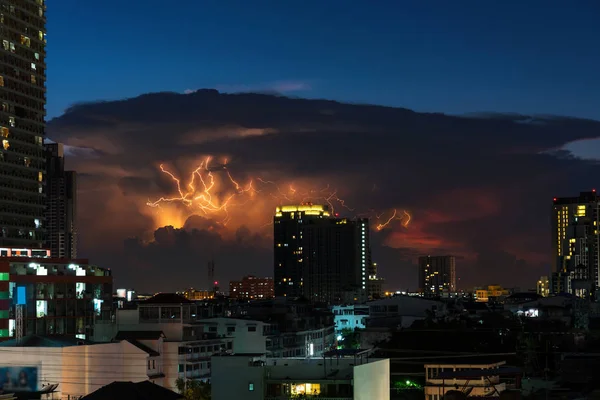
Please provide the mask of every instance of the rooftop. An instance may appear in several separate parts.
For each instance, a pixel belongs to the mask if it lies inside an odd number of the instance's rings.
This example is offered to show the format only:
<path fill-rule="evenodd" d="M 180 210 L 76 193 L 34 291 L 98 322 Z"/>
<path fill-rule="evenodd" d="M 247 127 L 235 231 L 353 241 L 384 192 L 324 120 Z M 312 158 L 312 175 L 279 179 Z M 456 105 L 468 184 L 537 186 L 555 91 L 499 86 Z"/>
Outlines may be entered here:
<path fill-rule="evenodd" d="M 108 399 L 115 400 L 154 400 L 158 399 L 163 400 L 175 400 L 184 399 L 184 396 L 155 384 L 148 381 L 136 382 L 138 383 L 128 382 L 114 382 L 99 389 L 81 398 L 81 400 L 104 400 Z"/>
<path fill-rule="evenodd" d="M 140 305 L 159 304 L 157 305 L 164 304 L 194 304 L 194 302 L 187 299 L 186 298 L 175 293 L 158 293 L 152 297 L 139 303 Z"/>

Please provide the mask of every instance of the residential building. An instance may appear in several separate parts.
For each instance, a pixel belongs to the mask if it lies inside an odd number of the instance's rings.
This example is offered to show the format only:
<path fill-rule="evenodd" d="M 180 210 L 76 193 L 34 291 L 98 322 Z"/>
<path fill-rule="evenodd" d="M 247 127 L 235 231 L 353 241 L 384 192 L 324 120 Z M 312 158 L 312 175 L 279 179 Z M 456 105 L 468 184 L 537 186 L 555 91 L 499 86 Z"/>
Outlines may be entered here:
<path fill-rule="evenodd" d="M 39 392 L 47 392 L 47 388 L 52 388 L 54 392 L 40 398 L 71 399 L 77 399 L 115 381 L 147 381 L 162 384 L 162 370 L 164 366 L 161 359 L 156 352 L 137 341 L 121 340 L 110 343 L 96 344 L 80 339 L 53 335 L 51 336 L 26 336 L 19 340 L 14 339 L 0 343 L 0 375 L 0 384 L 5 385 L 5 377 L 9 374 L 15 378 L 21 374 L 27 375 L 27 385 L 22 391 L 31 392 L 29 396 L 21 398 L 39 398 Z"/>
<path fill-rule="evenodd" d="M 183 295 L 186 299 L 194 301 L 200 300 L 213 299 L 215 296 L 215 291 L 213 290 L 197 290 L 193 288 L 191 288 L 182 292 L 178 292 L 178 294 Z"/>
<path fill-rule="evenodd" d="M 2 43 L 0 65 L 0 133 L 2 144 L 0 148 L 0 228 L 0 246 L 13 247 L 42 248 L 45 241 L 43 221 L 45 204 L 44 195 L 45 169 L 46 169 L 43 140 L 45 134 L 46 72 L 45 48 L 46 44 L 46 8 L 43 0 L 16 0 L 9 2 L 2 2 L 1 8 L 3 29 L 0 35 Z"/>
<path fill-rule="evenodd" d="M 75 171 L 65 171 L 64 147 L 62 143 L 46 143 L 44 147 L 46 154 L 46 199 L 45 222 L 47 244 L 53 258 L 68 258 L 75 259 L 77 255 L 76 205 L 77 198 L 76 175 Z"/>
<path fill-rule="evenodd" d="M 369 305 L 342 305 L 340 306 L 333 306 L 332 311 L 334 315 L 335 327 L 336 335 L 339 335 L 345 329 L 349 329 L 353 330 L 358 329 L 365 329 L 369 315 Z"/>
<path fill-rule="evenodd" d="M 98 342 L 109 342 L 115 340 L 131 340 L 137 342 L 154 351 L 161 360 L 163 380 L 155 382 L 171 390 L 177 388 L 175 383 L 178 378 L 206 380 L 210 378 L 210 356 L 215 353 L 233 351 L 233 338 L 220 336 L 214 331 L 204 331 L 204 325 L 198 323 L 198 307 L 195 303 L 176 294 L 166 293 L 160 293 L 147 300 L 138 302 L 136 307 L 128 309 L 117 309 L 114 317 L 97 321 L 94 340 Z"/>
<path fill-rule="evenodd" d="M 543 297 L 547 297 L 550 295 L 550 291 L 551 287 L 550 284 L 550 280 L 548 276 L 541 276 L 537 283 L 536 288 L 536 293 Z"/>
<path fill-rule="evenodd" d="M 31 257 L 41 250 L 28 250 L 0 249 L 0 339 L 29 335 L 71 335 L 86 339 L 93 335 L 94 321 L 111 311 L 112 304 L 112 278 L 110 270 L 91 265 L 85 259 L 73 260 Z M 28 256 L 18 256 L 22 252 Z"/>
<path fill-rule="evenodd" d="M 322 358 L 308 359 L 296 359 L 292 358 L 280 359 L 267 358 L 264 354 L 232 354 L 212 357 L 213 375 L 211 382 L 212 400 L 242 399 L 247 400 L 264 400 L 285 399 L 305 396 L 309 397 L 314 396 L 320 399 L 351 400 L 390 400 L 390 366 L 389 359 L 372 360 L 367 357 L 367 350 L 328 351 Z"/>
<path fill-rule="evenodd" d="M 506 297 L 510 295 L 510 290 L 506 289 L 499 285 L 489 285 L 484 288 L 477 288 L 474 290 L 477 303 L 478 302 L 484 302 L 486 303 L 490 301 L 502 301 Z"/>
<path fill-rule="evenodd" d="M 510 378 L 515 380 L 515 387 L 520 388 L 520 381 L 522 374 L 521 370 L 517 368 L 502 367 L 507 363 L 505 361 L 481 363 L 465 363 L 463 360 L 462 363 L 425 364 L 425 373 L 426 383 L 424 389 L 426 400 L 443 400 L 446 393 L 450 391 L 460 390 L 468 396 L 476 398 L 489 397 L 498 398 L 502 392 L 508 389 L 506 382 L 501 382 L 501 378 Z"/>
<path fill-rule="evenodd" d="M 319 357 L 326 351 L 330 350 L 335 344 L 334 317 L 329 309 L 321 309 L 305 300 L 296 300 L 284 298 L 276 298 L 272 300 L 259 300 L 247 303 L 244 307 L 240 307 L 234 316 L 267 322 L 272 325 L 272 333 L 267 339 L 266 349 L 268 357 Z"/>
<path fill-rule="evenodd" d="M 600 211 L 600 199 L 595 190 L 589 192 L 581 192 L 579 196 L 573 197 L 554 198 L 552 212 L 552 237 L 553 259 L 552 280 L 557 283 L 552 285 L 558 287 L 561 291 L 583 297 L 593 297 L 600 280 L 599 272 L 600 268 L 600 237 L 599 233 Z"/>
<path fill-rule="evenodd" d="M 383 285 L 386 281 L 378 276 L 378 268 L 377 263 L 371 261 L 371 265 L 368 269 L 367 294 L 367 299 L 372 300 L 378 299 L 384 297 Z"/>
<path fill-rule="evenodd" d="M 369 317 L 367 320 L 367 327 L 378 327 L 389 326 L 407 328 L 411 326 L 415 321 L 430 318 L 444 317 L 447 313 L 446 303 L 436 300 L 413 296 L 396 295 L 395 296 L 373 301 L 366 304 L 369 306 Z"/>
<path fill-rule="evenodd" d="M 452 293 L 456 292 L 456 270 L 455 257 L 450 255 L 444 256 L 421 256 L 418 261 L 419 267 L 419 288 L 426 297 L 433 297 L 442 295 L 445 293 Z"/>
<path fill-rule="evenodd" d="M 250 275 L 244 277 L 239 281 L 231 281 L 229 285 L 229 296 L 233 299 L 266 299 L 274 297 L 274 287 L 273 278 L 266 277 L 264 278 L 260 278 Z"/>
<path fill-rule="evenodd" d="M 275 296 L 298 297 L 305 297 L 312 302 L 323 302 L 333 304 L 343 303 L 348 298 L 366 299 L 367 283 L 367 267 L 371 265 L 370 239 L 368 219 L 351 220 L 332 216 L 328 206 L 308 204 L 292 205 L 277 207 L 274 219 L 274 287 Z"/>

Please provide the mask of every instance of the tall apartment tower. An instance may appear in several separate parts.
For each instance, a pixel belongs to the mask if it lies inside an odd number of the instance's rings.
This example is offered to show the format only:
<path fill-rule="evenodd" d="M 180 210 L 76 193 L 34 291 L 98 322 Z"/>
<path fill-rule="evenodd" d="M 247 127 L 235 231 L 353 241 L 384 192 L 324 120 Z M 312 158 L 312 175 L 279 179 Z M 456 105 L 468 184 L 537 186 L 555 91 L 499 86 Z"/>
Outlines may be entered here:
<path fill-rule="evenodd" d="M 72 171 L 65 171 L 64 164 L 64 149 L 61 143 L 49 143 L 44 145 L 46 152 L 47 171 L 46 188 L 46 207 L 45 218 L 47 241 L 47 246 L 50 250 L 52 258 L 77 258 L 76 203 L 76 173 Z"/>
<path fill-rule="evenodd" d="M 324 302 L 332 304 L 365 298 L 367 291 L 367 274 L 371 261 L 369 229 L 368 219 L 351 220 L 332 217 L 327 206 L 308 204 L 277 207 L 274 219 L 274 274 L 275 296 L 298 297 L 303 296 L 313 302 Z"/>
<path fill-rule="evenodd" d="M 442 295 L 444 292 L 451 293 L 456 291 L 456 270 L 455 257 L 450 255 L 444 256 L 421 256 L 418 261 L 419 267 L 419 289 L 423 292 L 425 296 L 429 297 Z"/>
<path fill-rule="evenodd" d="M 599 232 L 600 218 L 600 198 L 594 189 L 590 192 L 581 192 L 579 196 L 575 197 L 554 198 L 551 218 L 552 232 L 553 264 L 551 283 L 551 289 L 553 293 L 570 293 L 582 297 L 588 297 L 595 296 L 596 290 L 600 284 Z"/>
<path fill-rule="evenodd" d="M 43 142 L 45 131 L 45 106 L 46 96 L 45 85 L 46 75 L 45 52 L 45 7 L 44 0 L 14 0 L 0 2 L 0 39 L 2 43 L 0 63 L 0 139 L 2 143 L 0 150 L 0 247 L 21 246 L 25 248 L 42 248 L 44 241 L 44 195 L 43 191 L 45 164 Z"/>

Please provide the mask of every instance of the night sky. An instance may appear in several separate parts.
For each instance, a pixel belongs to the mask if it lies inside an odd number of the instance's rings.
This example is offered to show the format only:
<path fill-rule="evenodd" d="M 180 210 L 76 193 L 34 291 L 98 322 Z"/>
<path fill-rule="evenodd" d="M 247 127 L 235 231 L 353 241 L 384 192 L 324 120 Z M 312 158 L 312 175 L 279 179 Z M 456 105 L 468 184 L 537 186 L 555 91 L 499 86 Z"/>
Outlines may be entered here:
<path fill-rule="evenodd" d="M 214 257 L 219 279 L 224 282 L 247 273 L 271 276 L 272 260 L 269 222 L 274 206 L 302 193 L 322 193 L 343 199 L 350 210 L 334 203 L 341 215 L 367 214 L 374 217 L 373 229 L 395 211 L 413 216 L 406 228 L 400 219 L 374 234 L 373 254 L 391 288 L 416 288 L 416 255 L 450 253 L 458 255 L 459 287 L 496 283 L 527 288 L 548 271 L 550 260 L 549 212 L 553 195 L 573 195 L 596 186 L 600 170 L 598 164 L 600 123 L 588 120 L 508 115 L 557 115 L 600 120 L 600 54 L 598 50 L 600 3 L 593 1 L 518 1 L 412 2 L 340 2 L 216 1 L 179 1 L 176 6 L 160 1 L 103 1 L 99 3 L 63 0 L 48 3 L 48 101 L 49 137 L 72 146 L 68 163 L 80 173 L 80 255 L 102 266 L 113 268 L 117 286 L 134 286 L 141 290 L 171 290 L 187 286 L 207 287 L 206 262 Z M 229 169 L 215 171 L 214 202 L 220 204 L 235 193 L 228 213 L 201 210 L 178 202 L 161 203 L 160 211 L 145 204 L 177 193 L 172 180 L 158 169 L 161 162 L 187 185 L 187 176 L 210 154 L 217 165 L 227 159 Z M 407 108 L 397 109 L 300 100 L 264 95 L 229 95 L 195 91 L 200 88 L 216 88 L 222 93 L 247 92 L 277 93 L 294 97 Z M 468 118 L 414 113 L 405 109 L 429 113 L 470 114 Z M 242 186 L 236 191 L 226 171 Z M 253 181 L 252 194 L 243 192 Z"/>

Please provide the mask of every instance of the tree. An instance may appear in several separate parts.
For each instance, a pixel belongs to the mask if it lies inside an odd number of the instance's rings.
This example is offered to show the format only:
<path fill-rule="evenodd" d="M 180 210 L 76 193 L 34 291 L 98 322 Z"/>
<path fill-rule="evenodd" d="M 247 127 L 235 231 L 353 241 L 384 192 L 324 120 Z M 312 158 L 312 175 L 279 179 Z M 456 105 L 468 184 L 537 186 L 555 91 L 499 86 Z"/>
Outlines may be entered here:
<path fill-rule="evenodd" d="M 197 380 L 185 380 L 182 378 L 178 378 L 176 381 L 176 385 L 177 389 L 180 394 L 184 395 L 186 400 L 211 400 L 211 387 L 209 383 Z"/>
<path fill-rule="evenodd" d="M 357 327 L 354 331 L 350 328 L 344 328 L 340 333 L 342 337 L 342 344 L 343 348 L 350 349 L 356 349 L 360 348 L 360 333 Z"/>

